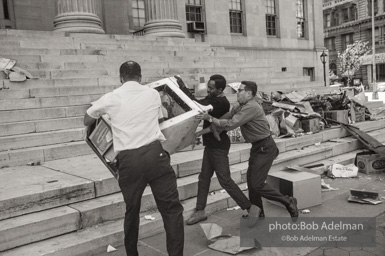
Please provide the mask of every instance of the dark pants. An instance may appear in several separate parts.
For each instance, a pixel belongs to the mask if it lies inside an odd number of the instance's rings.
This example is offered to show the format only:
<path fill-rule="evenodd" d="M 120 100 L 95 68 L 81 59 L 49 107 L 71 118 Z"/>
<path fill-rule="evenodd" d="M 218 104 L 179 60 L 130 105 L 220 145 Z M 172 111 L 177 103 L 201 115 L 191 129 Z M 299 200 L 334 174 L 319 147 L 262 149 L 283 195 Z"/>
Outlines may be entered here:
<path fill-rule="evenodd" d="M 170 159 L 162 147 L 160 141 L 156 141 L 148 145 L 132 150 L 121 151 L 118 156 L 119 183 L 124 199 L 126 206 L 126 210 L 124 222 L 125 245 L 127 256 L 138 255 L 137 247 L 139 228 L 139 215 L 142 195 L 147 184 L 149 183 L 159 211 L 162 216 L 166 233 L 168 255 L 179 256 L 183 255 L 184 241 L 184 237 L 183 208 L 179 200 L 175 174 L 170 164 Z"/>
<path fill-rule="evenodd" d="M 266 182 L 267 177 L 270 169 L 275 158 L 278 156 L 279 152 L 274 140 L 270 135 L 268 138 L 252 144 L 252 147 L 250 153 L 249 164 L 247 172 L 247 181 L 249 192 L 249 196 L 251 203 L 256 205 L 261 208 L 263 214 L 264 213 L 262 199 L 261 197 L 274 201 L 280 202 L 286 206 L 290 204 L 289 198 L 283 195 Z"/>
<path fill-rule="evenodd" d="M 217 176 L 219 183 L 242 209 L 246 209 L 250 208 L 251 204 L 250 202 L 238 186 L 232 179 L 231 177 L 229 165 L 228 150 L 209 148 L 206 147 L 204 150 L 201 172 L 199 175 L 198 188 L 197 202 L 196 207 L 197 210 L 204 210 L 206 206 L 209 190 L 211 179 L 215 171 Z"/>

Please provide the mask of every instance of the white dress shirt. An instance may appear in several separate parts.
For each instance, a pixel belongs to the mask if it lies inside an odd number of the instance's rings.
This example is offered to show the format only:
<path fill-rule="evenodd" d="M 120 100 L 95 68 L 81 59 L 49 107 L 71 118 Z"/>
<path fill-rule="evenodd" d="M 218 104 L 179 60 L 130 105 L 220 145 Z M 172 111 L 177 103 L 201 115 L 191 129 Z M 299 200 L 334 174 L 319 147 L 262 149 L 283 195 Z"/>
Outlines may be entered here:
<path fill-rule="evenodd" d="M 165 138 L 160 129 L 158 119 L 163 117 L 161 109 L 162 104 L 159 93 L 156 90 L 132 81 L 125 83 L 120 87 L 111 92 L 106 94 L 96 101 L 92 103 L 92 106 L 87 110 L 87 114 L 91 117 L 97 119 L 107 113 L 111 122 L 113 137 L 114 152 L 117 152 L 129 149 L 135 149 L 153 142 L 157 140 L 164 142 Z"/>

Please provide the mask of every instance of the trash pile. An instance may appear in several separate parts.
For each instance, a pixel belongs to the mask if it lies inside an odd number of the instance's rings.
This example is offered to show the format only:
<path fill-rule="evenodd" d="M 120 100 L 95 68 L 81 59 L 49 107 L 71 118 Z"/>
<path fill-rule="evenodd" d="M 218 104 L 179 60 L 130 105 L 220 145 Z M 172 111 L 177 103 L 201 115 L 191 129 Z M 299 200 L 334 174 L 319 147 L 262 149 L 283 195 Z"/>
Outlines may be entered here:
<path fill-rule="evenodd" d="M 16 66 L 16 60 L 12 60 L 7 58 L 1 57 L 0 58 L 0 71 L 3 71 L 5 74 L 7 79 L 8 79 L 12 82 L 22 82 L 27 80 L 28 79 L 34 79 L 34 78 L 31 73 L 21 68 Z M 5 88 L 3 89 L 9 89 L 7 88 L 3 87 Z"/>
<path fill-rule="evenodd" d="M 327 94 L 318 94 L 315 90 L 301 91 L 293 91 L 289 93 L 273 92 L 269 94 L 259 91 L 256 97 L 256 101 L 262 106 L 270 125 L 273 136 L 278 138 L 303 136 L 305 134 L 311 134 L 332 126 L 335 120 L 338 123 L 352 124 L 368 120 L 376 120 L 385 118 L 385 108 L 370 110 L 365 106 L 366 99 L 364 90 L 356 91 L 357 90 L 343 89 L 339 89 Z M 236 92 L 241 83 L 231 83 L 230 85 Z M 239 143 L 243 138 L 239 138 Z"/>

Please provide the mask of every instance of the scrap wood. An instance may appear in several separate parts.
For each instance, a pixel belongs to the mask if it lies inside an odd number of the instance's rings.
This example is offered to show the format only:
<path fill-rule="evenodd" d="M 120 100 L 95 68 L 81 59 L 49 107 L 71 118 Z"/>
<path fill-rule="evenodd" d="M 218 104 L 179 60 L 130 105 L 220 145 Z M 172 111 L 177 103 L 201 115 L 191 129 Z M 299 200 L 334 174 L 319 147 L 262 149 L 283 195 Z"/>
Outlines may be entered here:
<path fill-rule="evenodd" d="M 351 134 L 355 137 L 366 146 L 369 150 L 373 151 L 381 156 L 385 156 L 385 146 L 377 140 L 373 138 L 373 137 L 362 131 L 361 131 L 358 127 L 339 122 L 331 119 L 326 119 L 327 121 L 337 123 L 339 124 Z"/>
<path fill-rule="evenodd" d="M 309 172 L 314 174 L 321 175 L 325 172 L 324 171 L 323 169 L 321 170 L 314 170 L 309 168 L 311 168 L 320 167 L 325 165 L 321 164 L 319 166 L 317 165 L 313 167 L 301 167 L 297 165 L 289 166 L 286 167 L 291 170 L 300 171 Z"/>

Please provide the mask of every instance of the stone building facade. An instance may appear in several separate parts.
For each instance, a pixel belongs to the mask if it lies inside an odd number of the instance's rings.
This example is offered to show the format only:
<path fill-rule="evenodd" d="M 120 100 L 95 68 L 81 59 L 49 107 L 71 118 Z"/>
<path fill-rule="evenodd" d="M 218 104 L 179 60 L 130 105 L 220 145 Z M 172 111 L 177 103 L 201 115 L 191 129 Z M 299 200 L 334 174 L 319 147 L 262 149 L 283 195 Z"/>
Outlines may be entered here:
<path fill-rule="evenodd" d="M 271 66 L 276 66 L 280 73 L 294 68 L 297 75 L 311 76 L 311 81 L 318 81 L 323 82 L 323 66 L 320 60 L 320 56 L 324 48 L 322 21 L 322 2 L 317 0 L 295 0 L 291 1 L 277 0 L 27 0 L 0 0 L 0 29 L 8 28 L 26 30 L 81 32 L 115 34 L 133 34 L 148 36 L 165 36 L 195 38 L 199 42 L 207 42 L 214 46 L 233 47 L 244 51 L 245 56 L 250 50 L 258 51 L 265 56 L 269 55 L 272 60 Z M 328 73 L 328 64 L 326 68 Z"/>
<path fill-rule="evenodd" d="M 342 75 L 338 68 L 338 52 L 343 52 L 347 46 L 357 40 L 368 41 L 372 49 L 372 0 L 324 0 L 323 5 L 325 46 L 329 52 L 329 67 L 336 75 Z M 376 82 L 385 82 L 385 0 L 374 0 L 375 29 L 376 77 Z M 365 85 L 371 85 L 372 81 L 372 55 L 369 55 L 364 58 L 363 65 L 360 71 L 355 74 L 355 78 L 360 78 Z"/>

